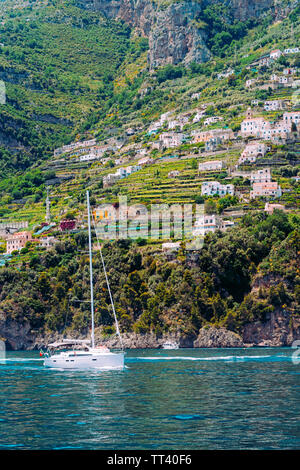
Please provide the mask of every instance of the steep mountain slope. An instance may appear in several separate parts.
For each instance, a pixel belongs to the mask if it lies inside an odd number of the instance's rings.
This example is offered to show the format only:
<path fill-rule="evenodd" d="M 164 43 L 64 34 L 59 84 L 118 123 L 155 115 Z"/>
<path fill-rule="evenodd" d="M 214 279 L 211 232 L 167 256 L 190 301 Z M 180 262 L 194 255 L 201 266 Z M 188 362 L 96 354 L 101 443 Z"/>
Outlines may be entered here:
<path fill-rule="evenodd" d="M 125 0 L 112 1 L 104 0 L 44 0 L 28 3 L 6 0 L 1 3 L 0 79 L 6 84 L 6 105 L 0 105 L 0 169 L 6 173 L 14 169 L 24 169 L 49 156 L 52 149 L 71 140 L 77 134 L 93 128 L 99 123 L 98 128 L 105 128 L 103 119 L 127 102 L 131 111 L 142 108 L 143 104 L 139 98 L 139 88 L 145 78 L 151 80 L 153 68 L 166 64 L 183 64 L 191 66 L 218 57 L 229 58 L 239 44 L 255 26 L 264 28 L 277 18 L 288 14 L 292 7 L 296 8 L 297 2 L 284 1 L 274 6 L 273 0 L 241 2 L 234 0 L 206 0 L 202 2 L 173 1 Z M 146 71 L 148 41 L 149 39 L 148 63 L 150 74 Z M 173 99 L 180 100 L 182 95 L 179 89 Z M 116 120 L 114 127 L 124 123 Z M 206 68 L 203 73 L 210 73 Z M 127 85 L 119 87 L 118 83 Z M 144 98 L 149 101 L 151 96 Z"/>
<path fill-rule="evenodd" d="M 103 107 L 105 100 L 103 89 L 109 88 L 117 70 L 124 59 L 129 45 L 129 31 L 128 27 L 106 19 L 98 13 L 87 12 L 73 6 L 71 2 L 42 3 L 28 7 L 10 8 L 10 2 L 2 2 L 2 20 L 0 28 L 1 39 L 0 54 L 0 79 L 6 83 L 6 104 L 0 106 L 0 139 L 1 171 L 13 168 L 24 168 L 41 158 L 45 158 L 50 150 L 59 143 L 70 139 L 80 124 L 85 123 L 91 111 Z M 9 154 L 3 151 L 4 147 L 9 150 Z"/>
<path fill-rule="evenodd" d="M 277 20 L 288 14 L 295 6 L 295 2 L 289 1 L 278 2 L 274 0 L 211 0 L 195 1 L 183 0 L 179 1 L 167 0 L 119 0 L 115 1 L 107 0 L 77 0 L 78 5 L 89 10 L 98 11 L 110 18 L 120 19 L 135 29 L 141 34 L 149 38 L 149 64 L 151 68 L 170 63 L 177 64 L 181 62 L 188 63 L 194 62 L 199 63 L 208 61 L 212 54 L 218 52 L 219 46 L 211 51 L 215 34 L 219 35 L 228 41 L 241 38 L 245 34 L 248 26 L 269 15 L 272 20 Z M 228 36 L 224 36 L 225 30 Z"/>

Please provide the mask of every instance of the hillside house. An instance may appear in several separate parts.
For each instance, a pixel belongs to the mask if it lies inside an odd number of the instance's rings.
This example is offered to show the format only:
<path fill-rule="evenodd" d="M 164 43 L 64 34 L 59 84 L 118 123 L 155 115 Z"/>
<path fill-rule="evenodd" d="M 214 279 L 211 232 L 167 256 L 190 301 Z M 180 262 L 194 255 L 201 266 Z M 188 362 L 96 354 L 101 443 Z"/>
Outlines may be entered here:
<path fill-rule="evenodd" d="M 111 173 L 109 174 L 104 176 L 103 179 L 103 187 L 105 188 L 111 186 L 117 182 L 120 178 L 115 174 Z"/>
<path fill-rule="evenodd" d="M 270 168 L 264 168 L 256 171 L 252 171 L 250 177 L 251 184 L 258 183 L 264 183 L 271 182 L 271 172 Z"/>
<path fill-rule="evenodd" d="M 153 163 L 153 159 L 150 157 L 146 156 L 144 157 L 139 160 L 138 161 L 138 165 L 142 167 L 143 166 L 149 165 Z"/>
<path fill-rule="evenodd" d="M 280 185 L 279 186 L 277 182 L 266 182 L 264 183 L 255 183 L 254 182 L 252 191 L 250 191 L 250 198 L 252 199 L 258 197 L 267 197 L 274 198 L 281 197 L 282 193 Z"/>
<path fill-rule="evenodd" d="M 210 139 L 206 142 L 205 143 L 205 151 L 208 152 L 213 152 L 217 150 L 218 145 L 220 145 L 222 144 L 222 140 L 218 137 Z"/>
<path fill-rule="evenodd" d="M 272 215 L 275 209 L 276 210 L 280 210 L 285 211 L 285 206 L 280 204 L 271 204 L 268 202 L 266 202 L 264 210 L 266 212 L 270 215 Z"/>
<path fill-rule="evenodd" d="M 269 66 L 273 63 L 273 59 L 271 59 L 269 54 L 267 54 L 263 56 L 258 60 L 258 63 L 259 67 L 271 67 Z M 255 65 L 254 63 L 253 65 Z"/>
<path fill-rule="evenodd" d="M 222 224 L 221 218 L 214 214 L 210 215 L 206 214 L 201 216 L 196 220 L 193 231 L 193 236 L 197 237 L 198 236 L 204 236 L 208 233 L 210 232 L 214 233 L 217 229 L 221 230 Z"/>
<path fill-rule="evenodd" d="M 181 145 L 182 144 L 185 137 L 185 135 L 181 133 L 177 133 L 171 132 L 173 133 L 165 133 L 161 134 L 160 139 L 160 140 L 162 147 L 169 148 L 173 148 Z"/>
<path fill-rule="evenodd" d="M 57 241 L 57 239 L 53 236 L 48 236 L 40 238 L 39 245 L 42 249 L 43 248 L 49 249 L 54 246 Z"/>
<path fill-rule="evenodd" d="M 287 124 L 287 125 L 291 127 L 293 122 L 297 127 L 300 125 L 300 111 L 296 111 L 298 112 L 287 112 L 283 114 L 283 122 Z"/>
<path fill-rule="evenodd" d="M 251 88 L 256 84 L 257 80 L 255 79 L 248 79 L 247 81 L 246 79 L 245 86 L 247 88 Z"/>
<path fill-rule="evenodd" d="M 280 49 L 276 49 L 272 51 L 271 51 L 270 55 L 270 59 L 274 60 L 278 60 L 283 54 L 283 53 Z"/>
<path fill-rule="evenodd" d="M 224 162 L 220 160 L 216 160 L 214 161 L 208 161 L 201 163 L 199 163 L 198 167 L 198 171 L 217 171 L 222 170 L 225 166 Z"/>
<path fill-rule="evenodd" d="M 218 80 L 220 80 L 224 78 L 228 78 L 229 76 L 234 75 L 234 70 L 230 68 L 225 72 L 219 73 L 217 76 Z"/>
<path fill-rule="evenodd" d="M 162 250 L 166 257 L 170 260 L 176 258 L 176 256 L 181 246 L 181 242 L 179 241 L 177 242 L 168 242 L 162 243 Z"/>
<path fill-rule="evenodd" d="M 298 47 L 294 47 L 296 48 L 288 48 L 284 50 L 284 54 L 286 55 L 293 54 L 298 54 L 300 52 L 300 48 Z"/>
<path fill-rule="evenodd" d="M 282 75 L 272 74 L 270 78 L 270 79 L 273 83 L 277 83 L 278 85 L 285 86 L 285 87 L 292 86 L 293 80 L 294 82 L 292 75 Z"/>
<path fill-rule="evenodd" d="M 212 139 L 218 138 L 222 142 L 230 140 L 232 140 L 235 138 L 234 133 L 231 129 L 212 129 L 214 130 L 206 131 L 196 131 L 192 132 L 193 138 L 193 142 L 197 143 L 200 142 L 207 142 Z"/>
<path fill-rule="evenodd" d="M 179 176 L 180 175 L 180 171 L 176 170 L 172 170 L 174 171 L 170 171 L 168 174 L 168 178 L 174 178 Z"/>
<path fill-rule="evenodd" d="M 284 113 L 286 117 L 279 121 L 271 123 L 272 122 L 267 121 L 262 117 L 255 118 L 251 117 L 244 120 L 241 124 L 241 134 L 243 138 L 252 136 L 257 138 L 261 138 L 267 140 L 284 140 L 288 138 L 291 133 L 292 121 L 296 116 L 292 119 L 290 116 L 291 113 Z M 299 113 L 292 113 L 296 115 Z"/>
<path fill-rule="evenodd" d="M 193 119 L 193 123 L 196 123 L 200 121 L 206 114 L 206 113 L 203 109 L 202 111 L 198 111 L 194 117 Z"/>
<path fill-rule="evenodd" d="M 201 186 L 201 194 L 204 196 L 213 196 L 215 195 L 224 196 L 228 194 L 230 195 L 234 195 L 234 185 L 230 184 L 224 184 L 224 185 L 216 181 L 210 181 L 206 182 L 203 182 Z"/>
<path fill-rule="evenodd" d="M 298 68 L 294 67 L 295 68 L 287 68 L 283 70 L 283 74 L 286 76 L 295 75 L 298 73 Z"/>
<path fill-rule="evenodd" d="M 24 232 L 17 232 L 7 237 L 7 249 L 6 253 L 9 254 L 16 250 L 20 250 L 26 246 L 26 243 L 33 240 L 31 232 L 27 231 L 22 231 Z"/>
<path fill-rule="evenodd" d="M 223 119 L 222 117 L 216 116 L 211 116 L 213 117 L 208 117 L 204 122 L 204 126 L 208 126 L 216 123 Z"/>
<path fill-rule="evenodd" d="M 159 121 L 160 123 L 160 127 L 163 126 L 164 123 L 169 121 L 171 117 L 174 113 L 174 111 L 168 111 L 170 112 L 163 113 L 160 117 Z"/>
<path fill-rule="evenodd" d="M 275 111 L 282 110 L 286 108 L 286 102 L 283 100 L 271 100 L 269 101 L 265 101 L 264 103 L 264 107 L 265 111 Z"/>
<path fill-rule="evenodd" d="M 268 150 L 268 148 L 266 144 L 258 142 L 254 142 L 249 144 L 248 144 L 243 151 L 239 159 L 238 163 L 241 164 L 246 162 L 253 163 L 255 162 L 257 158 L 265 156 Z"/>
<path fill-rule="evenodd" d="M 193 231 L 193 236 L 197 237 L 198 236 L 202 237 L 209 233 L 213 233 L 217 230 L 225 231 L 229 228 L 233 227 L 235 225 L 233 221 L 227 220 L 223 220 L 221 217 L 214 214 L 210 215 L 206 214 L 201 216 L 196 220 Z"/>
<path fill-rule="evenodd" d="M 56 156 L 73 151 L 77 149 L 78 149 L 86 147 L 91 147 L 96 145 L 96 139 L 93 139 L 89 140 L 81 142 L 77 142 L 66 145 L 60 148 L 54 150 L 54 156 Z"/>

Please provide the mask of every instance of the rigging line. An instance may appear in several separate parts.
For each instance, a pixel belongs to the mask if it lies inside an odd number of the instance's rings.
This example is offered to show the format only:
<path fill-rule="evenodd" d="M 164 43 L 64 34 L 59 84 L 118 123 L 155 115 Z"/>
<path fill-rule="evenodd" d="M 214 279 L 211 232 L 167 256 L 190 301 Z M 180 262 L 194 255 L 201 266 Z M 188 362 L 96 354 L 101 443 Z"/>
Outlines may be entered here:
<path fill-rule="evenodd" d="M 97 232 L 95 224 L 94 218 L 92 215 L 92 222 L 95 229 L 96 236 L 97 240 L 97 246 L 100 253 L 101 260 L 104 272 L 107 285 L 111 303 L 115 322 L 116 326 L 116 332 L 119 338 L 122 350 L 124 349 L 122 338 L 120 333 L 119 326 L 118 322 L 114 305 L 114 303 L 110 287 L 103 257 L 102 252 L 101 246 L 99 241 Z"/>

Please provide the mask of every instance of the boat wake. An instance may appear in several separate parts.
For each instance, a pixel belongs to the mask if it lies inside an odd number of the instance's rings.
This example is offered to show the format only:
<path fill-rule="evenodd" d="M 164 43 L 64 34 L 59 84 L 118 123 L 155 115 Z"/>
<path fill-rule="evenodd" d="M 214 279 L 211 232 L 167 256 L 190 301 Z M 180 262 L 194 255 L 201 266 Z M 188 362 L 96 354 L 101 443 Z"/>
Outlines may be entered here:
<path fill-rule="evenodd" d="M 19 358 L 15 357 L 17 358 L 6 358 L 0 359 L 0 364 L 4 364 L 10 362 L 28 362 L 43 361 L 43 358 Z"/>
<path fill-rule="evenodd" d="M 200 362 L 205 361 L 213 361 L 236 362 L 246 362 L 253 361 L 268 362 L 291 361 L 293 357 L 286 355 L 257 355 L 253 356 L 249 355 L 239 356 L 230 355 L 228 356 L 223 356 L 201 357 L 179 356 L 155 356 L 143 357 L 127 358 L 127 362 L 145 362 L 149 361 L 151 362 L 158 361 L 156 362 L 165 361 L 196 361 Z"/>

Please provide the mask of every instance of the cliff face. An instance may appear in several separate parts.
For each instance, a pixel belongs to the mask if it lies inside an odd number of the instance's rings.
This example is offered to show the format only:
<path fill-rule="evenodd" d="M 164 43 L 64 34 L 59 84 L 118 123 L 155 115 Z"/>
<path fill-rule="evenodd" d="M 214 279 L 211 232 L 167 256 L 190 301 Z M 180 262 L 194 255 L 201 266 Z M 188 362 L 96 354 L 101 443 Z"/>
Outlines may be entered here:
<path fill-rule="evenodd" d="M 220 2 L 230 9 L 230 20 L 243 20 L 253 17 L 259 17 L 263 11 L 271 10 L 275 18 L 282 9 L 274 6 L 274 0 L 203 0 L 202 2 L 185 0 L 172 2 L 167 6 L 160 5 L 159 1 L 143 0 L 78 0 L 78 5 L 84 8 L 99 11 L 109 18 L 121 20 L 137 30 L 143 35 L 149 38 L 149 64 L 151 69 L 169 63 L 173 64 L 194 62 L 201 63 L 207 61 L 210 57 L 210 52 L 206 44 L 207 34 L 197 22 L 204 8 L 213 3 Z"/>

